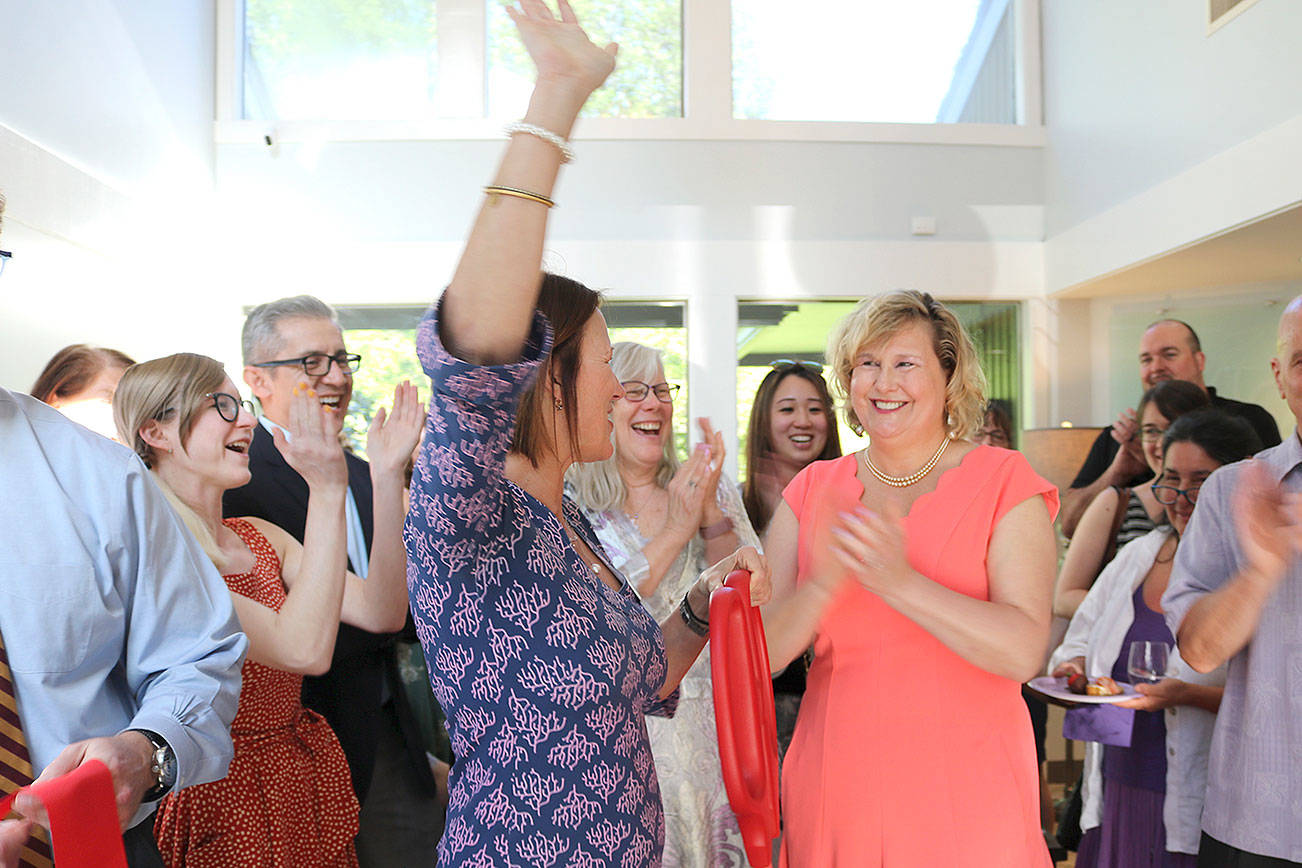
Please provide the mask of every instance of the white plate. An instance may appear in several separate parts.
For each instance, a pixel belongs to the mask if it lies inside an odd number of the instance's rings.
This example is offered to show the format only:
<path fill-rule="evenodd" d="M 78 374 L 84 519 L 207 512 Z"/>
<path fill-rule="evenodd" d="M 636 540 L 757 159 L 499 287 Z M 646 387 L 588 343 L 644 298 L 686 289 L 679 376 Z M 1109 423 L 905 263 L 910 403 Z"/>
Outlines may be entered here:
<path fill-rule="evenodd" d="M 1122 682 L 1116 682 L 1122 690 L 1121 694 L 1106 696 L 1073 693 L 1067 688 L 1067 677 L 1042 676 L 1033 679 L 1027 683 L 1030 688 L 1045 697 L 1058 702 L 1076 704 L 1107 704 L 1119 702 L 1134 698 L 1140 695 L 1132 685 Z"/>

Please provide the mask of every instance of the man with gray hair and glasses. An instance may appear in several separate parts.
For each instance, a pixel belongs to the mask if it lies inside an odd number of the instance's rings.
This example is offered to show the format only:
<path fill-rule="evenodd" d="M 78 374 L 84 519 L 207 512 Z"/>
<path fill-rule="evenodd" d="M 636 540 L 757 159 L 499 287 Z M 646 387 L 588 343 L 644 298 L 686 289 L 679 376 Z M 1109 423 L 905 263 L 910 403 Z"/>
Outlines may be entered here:
<path fill-rule="evenodd" d="M 441 818 L 436 782 L 398 672 L 397 636 L 375 634 L 341 623 L 330 670 L 322 676 L 304 678 L 303 704 L 324 715 L 337 735 L 349 764 L 354 790 L 362 807 L 356 848 L 362 866 L 434 865 Z M 242 333 L 243 378 L 263 410 L 249 449 L 250 483 L 223 495 L 223 511 L 227 517 L 254 516 L 271 521 L 302 542 L 307 514 L 308 486 L 299 474 L 288 465 L 275 446 L 272 430 L 287 427 L 291 402 L 296 390 L 310 389 L 321 404 L 330 409 L 336 434 L 342 430 L 361 356 L 348 353 L 335 311 L 316 297 L 300 295 L 262 304 L 248 313 Z M 372 488 L 369 463 L 345 451 L 349 479 L 345 520 L 349 569 L 362 578 L 366 578 L 372 534 Z"/>

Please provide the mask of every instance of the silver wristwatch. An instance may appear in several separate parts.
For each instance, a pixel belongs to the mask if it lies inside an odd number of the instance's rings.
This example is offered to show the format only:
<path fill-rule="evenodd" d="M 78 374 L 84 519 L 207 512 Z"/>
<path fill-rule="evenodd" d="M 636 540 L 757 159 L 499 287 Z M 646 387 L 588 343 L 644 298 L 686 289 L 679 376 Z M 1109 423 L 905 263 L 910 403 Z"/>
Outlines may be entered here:
<path fill-rule="evenodd" d="M 133 729 L 149 740 L 154 749 L 151 758 L 150 770 L 154 777 L 154 785 L 143 795 L 142 802 L 151 802 L 159 800 L 174 787 L 177 777 L 177 765 L 174 751 L 164 738 L 156 732 L 144 729 Z"/>

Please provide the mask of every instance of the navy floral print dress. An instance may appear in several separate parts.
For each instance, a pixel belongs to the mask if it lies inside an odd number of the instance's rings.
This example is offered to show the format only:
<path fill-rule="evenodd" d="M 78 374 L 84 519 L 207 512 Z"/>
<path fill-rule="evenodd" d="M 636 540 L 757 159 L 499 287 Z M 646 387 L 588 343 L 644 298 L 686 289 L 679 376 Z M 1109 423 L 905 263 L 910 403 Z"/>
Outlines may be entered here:
<path fill-rule="evenodd" d="M 659 866 L 665 823 L 644 715 L 671 715 L 677 698 L 658 699 L 667 669 L 662 633 L 626 581 L 618 592 L 603 583 L 579 557 L 553 513 L 503 476 L 518 401 L 552 347 L 550 326 L 538 313 L 520 362 L 499 366 L 478 366 L 454 358 L 441 344 L 436 308 L 421 323 L 417 341 L 419 357 L 434 386 L 425 438 L 414 471 L 406 533 L 410 602 L 434 691 L 446 714 L 456 760 L 450 776 L 450 801 L 439 864 L 462 866 L 621 866 Z M 603 551 L 579 508 L 565 500 L 566 521 L 599 554 Z"/>

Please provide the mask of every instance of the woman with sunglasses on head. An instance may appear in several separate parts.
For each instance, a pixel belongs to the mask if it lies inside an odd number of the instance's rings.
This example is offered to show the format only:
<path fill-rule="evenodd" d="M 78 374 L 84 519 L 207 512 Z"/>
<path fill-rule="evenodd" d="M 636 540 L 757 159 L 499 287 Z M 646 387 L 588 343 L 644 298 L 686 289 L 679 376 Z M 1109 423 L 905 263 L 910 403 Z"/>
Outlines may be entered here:
<path fill-rule="evenodd" d="M 417 352 L 436 393 L 413 478 L 407 534 L 412 611 L 457 759 L 450 774 L 448 820 L 439 847 L 440 865 L 565 865 L 644 867 L 660 865 L 666 828 L 645 716 L 672 713 L 678 684 L 706 645 L 709 595 L 735 567 L 752 571 L 752 599 L 768 598 L 767 567 L 753 548 L 741 548 L 698 576 L 667 619 L 658 625 L 611 561 L 578 507 L 564 495 L 565 472 L 572 463 L 608 459 L 612 453 L 610 412 L 625 391 L 610 366 L 612 351 L 597 293 L 572 280 L 540 272 L 548 214 L 559 167 L 572 150 L 566 141 L 582 106 L 613 69 L 616 46 L 591 43 L 566 0 L 559 0 L 559 19 L 542 0 L 522 0 L 521 8 L 507 8 L 538 71 L 528 111 L 512 134 L 451 282 L 417 330 Z M 709 480 L 698 464 L 697 489 Z"/>
<path fill-rule="evenodd" d="M 248 449 L 256 419 L 219 363 L 203 355 L 179 354 L 130 367 L 118 385 L 112 408 L 120 438 L 140 455 L 177 511 L 225 577 L 249 645 L 237 715 L 231 728 L 235 751 L 226 779 L 177 791 L 162 802 L 155 825 L 159 848 L 169 866 L 356 866 L 353 840 L 358 828 L 358 805 L 342 749 L 325 720 L 300 704 L 301 677 L 328 669 L 340 620 L 377 633 L 400 630 L 407 612 L 401 532 L 404 465 L 418 438 L 424 413 L 414 387 L 405 382 L 395 390 L 393 412 L 378 411 L 366 439 L 375 494 L 375 534 L 366 581 L 347 572 L 344 521 L 347 470 L 325 410 L 308 387 L 298 389 L 290 408 L 289 425 L 274 434 L 280 452 L 308 483 L 307 521 L 303 545 L 275 525 L 258 518 L 222 518 L 221 493 L 249 482 Z"/>
<path fill-rule="evenodd" d="M 786 488 L 765 536 L 765 549 L 773 570 L 774 600 L 763 613 L 771 667 L 780 668 L 814 645 L 807 690 L 784 766 L 782 864 L 791 868 L 819 868 L 832 865 L 1047 868 L 1049 859 L 1040 828 L 1034 746 L 1019 685 L 1041 669 L 1049 637 L 1051 584 L 1056 553 L 1052 528 L 1057 489 L 1034 473 L 1019 452 L 976 445 L 968 439 L 984 419 L 985 383 L 974 344 L 953 312 L 924 292 L 896 291 L 864 300 L 832 331 L 826 355 L 851 428 L 868 436 L 869 446 L 851 456 L 809 464 Z"/>
<path fill-rule="evenodd" d="M 672 401 L 678 385 L 666 383 L 660 352 L 638 343 L 622 342 L 614 344 L 611 365 L 625 392 L 612 408 L 614 454 L 606 460 L 573 465 L 566 475 L 568 491 L 587 518 L 615 568 L 630 581 L 657 622 L 670 618 L 703 570 L 745 544 L 758 548 L 759 542 L 746 517 L 735 487 L 723 476 L 724 440 L 705 419 L 699 419 L 703 440 L 684 463 L 675 454 Z M 737 824 L 722 784 L 708 647 L 684 677 L 674 720 L 648 718 L 647 723 L 666 819 L 664 866 L 736 866 L 746 864 Z"/>
<path fill-rule="evenodd" d="M 1134 686 L 1140 697 L 1118 704 L 1134 711 L 1128 747 L 1087 743 L 1081 821 L 1083 836 L 1076 861 L 1078 868 L 1148 866 L 1163 868 L 1193 868 L 1196 862 L 1210 742 L 1225 679 L 1224 666 L 1205 675 L 1194 670 L 1182 658 L 1162 615 L 1161 598 L 1167 586 L 1176 550 L 1196 506 L 1199 487 L 1218 467 L 1250 457 L 1261 448 L 1258 436 L 1244 421 L 1207 408 L 1182 415 L 1166 429 L 1159 448 L 1160 472 L 1149 490 L 1164 509 L 1168 522 L 1126 546 L 1103 571 L 1077 610 L 1062 643 L 1049 660 L 1054 677 L 1078 674 L 1129 683 L 1129 650 L 1132 642 L 1165 642 L 1171 650 L 1164 678 Z"/>
<path fill-rule="evenodd" d="M 779 359 L 774 361 L 757 389 L 750 416 L 746 448 L 747 477 L 742 487 L 742 500 L 751 523 L 758 534 L 763 534 L 786 487 L 799 472 L 814 461 L 838 458 L 842 454 L 838 428 L 833 416 L 834 404 L 822 374 L 823 364 L 805 360 Z M 780 761 L 784 758 L 791 742 L 802 696 L 806 687 L 807 655 L 801 655 L 773 679 L 773 687 Z"/>
<path fill-rule="evenodd" d="M 742 500 L 756 533 L 763 534 L 787 484 L 811 461 L 836 458 L 842 455 L 832 399 L 822 375 L 823 367 L 820 363 L 802 360 L 780 359 L 774 362 L 757 389 L 749 422 L 746 452 L 747 478 L 742 488 Z"/>

